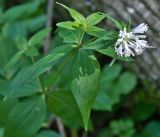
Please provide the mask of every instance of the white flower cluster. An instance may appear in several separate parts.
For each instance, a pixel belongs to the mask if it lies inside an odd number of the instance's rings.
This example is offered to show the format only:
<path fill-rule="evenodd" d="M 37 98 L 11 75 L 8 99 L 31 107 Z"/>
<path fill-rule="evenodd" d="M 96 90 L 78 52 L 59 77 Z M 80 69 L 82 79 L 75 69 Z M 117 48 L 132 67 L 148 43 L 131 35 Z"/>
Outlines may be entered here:
<path fill-rule="evenodd" d="M 135 28 L 130 32 L 127 32 L 126 28 L 125 28 L 119 32 L 119 37 L 115 45 L 115 50 L 117 54 L 118 55 L 124 57 L 128 57 L 142 54 L 145 51 L 143 50 L 149 47 L 149 46 L 146 40 L 145 41 L 146 35 L 144 34 L 148 29 L 148 28 L 147 24 L 143 23 L 141 24 Z"/>

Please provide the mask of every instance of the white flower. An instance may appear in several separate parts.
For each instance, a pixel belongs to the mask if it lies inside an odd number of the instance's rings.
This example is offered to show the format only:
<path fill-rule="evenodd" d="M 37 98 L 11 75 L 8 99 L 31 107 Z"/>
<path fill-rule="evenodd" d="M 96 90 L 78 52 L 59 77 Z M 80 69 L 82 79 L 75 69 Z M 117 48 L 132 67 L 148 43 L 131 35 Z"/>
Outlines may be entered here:
<path fill-rule="evenodd" d="M 150 47 L 149 46 L 146 40 L 145 41 L 146 35 L 144 34 L 148 29 L 148 28 L 147 24 L 143 23 L 141 24 L 135 28 L 130 32 L 127 32 L 126 28 L 125 28 L 119 32 L 119 37 L 115 45 L 115 50 L 117 54 L 118 55 L 124 57 L 128 57 L 142 54 L 146 48 Z"/>

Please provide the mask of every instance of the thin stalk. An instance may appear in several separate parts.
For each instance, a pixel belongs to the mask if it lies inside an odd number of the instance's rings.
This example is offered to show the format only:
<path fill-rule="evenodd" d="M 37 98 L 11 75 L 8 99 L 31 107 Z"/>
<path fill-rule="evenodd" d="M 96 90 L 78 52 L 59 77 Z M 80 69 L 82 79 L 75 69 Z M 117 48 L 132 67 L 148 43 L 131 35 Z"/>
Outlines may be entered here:
<path fill-rule="evenodd" d="M 78 48 L 82 47 L 82 42 L 85 32 L 86 31 L 82 31 L 80 38 L 77 45 Z"/>
<path fill-rule="evenodd" d="M 60 131 L 61 135 L 61 137 L 67 137 L 63 124 L 60 118 L 58 117 L 56 117 L 57 126 L 59 131 Z"/>

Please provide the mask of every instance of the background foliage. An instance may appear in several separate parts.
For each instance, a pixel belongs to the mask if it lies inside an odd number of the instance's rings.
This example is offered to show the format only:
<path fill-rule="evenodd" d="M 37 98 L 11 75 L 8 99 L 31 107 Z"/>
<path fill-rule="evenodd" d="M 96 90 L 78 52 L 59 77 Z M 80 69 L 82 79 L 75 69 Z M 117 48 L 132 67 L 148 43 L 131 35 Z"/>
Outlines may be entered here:
<path fill-rule="evenodd" d="M 100 13 L 96 13 L 96 19 L 90 16 L 87 21 L 88 27 L 85 31 L 91 36 L 85 36 L 84 42 L 88 40 L 93 36 L 98 39 L 84 45 L 81 51 L 74 50 L 76 44 L 84 41 L 79 41 L 82 33 L 80 29 L 74 30 L 72 26 L 77 24 L 70 25 L 71 22 L 64 23 L 64 22 L 58 24 L 59 30 L 55 25 L 57 21 L 53 22 L 53 31 L 51 46 L 48 53 L 45 57 L 43 51 L 44 39 L 51 29 L 43 29 L 47 18 L 45 11 L 46 2 L 42 0 L 18 1 L 9 2 L 6 0 L 0 2 L 0 81 L 0 137 L 61 137 L 55 121 L 57 115 L 60 117 L 64 125 L 67 136 L 78 137 L 76 136 L 107 137 L 158 137 L 160 134 L 159 107 L 160 93 L 152 88 L 152 84 L 147 90 L 141 83 L 138 76 L 131 70 L 124 67 L 124 62 L 119 61 L 109 68 L 110 57 L 114 57 L 113 49 L 107 48 L 114 43 L 117 36 L 115 32 L 108 33 L 104 35 L 104 31 L 95 25 L 104 19 L 104 15 Z M 77 12 L 67 8 L 75 20 L 79 23 L 84 21 L 83 16 L 77 18 Z M 88 134 L 83 129 L 83 124 L 86 128 L 89 121 Z M 122 26 L 118 22 L 111 20 L 118 28 Z M 97 51 L 94 54 L 100 63 L 100 67 L 97 62 L 93 55 L 93 51 Z M 89 110 L 92 108 L 91 118 L 89 120 Z M 81 95 L 74 93 L 77 89 Z M 100 68 L 102 72 L 100 78 L 99 74 Z M 59 14 L 55 12 L 55 19 Z M 111 41 L 108 45 L 104 41 Z M 94 102 L 97 89 L 98 94 Z M 87 98 L 87 104 L 83 98 Z M 97 88 L 99 83 L 101 87 Z M 84 97 L 79 99 L 79 96 Z M 122 57 L 120 60 L 124 60 Z M 85 75 L 87 71 L 87 77 Z M 55 7 L 58 8 L 57 4 Z M 109 57 L 103 56 L 108 55 Z"/>

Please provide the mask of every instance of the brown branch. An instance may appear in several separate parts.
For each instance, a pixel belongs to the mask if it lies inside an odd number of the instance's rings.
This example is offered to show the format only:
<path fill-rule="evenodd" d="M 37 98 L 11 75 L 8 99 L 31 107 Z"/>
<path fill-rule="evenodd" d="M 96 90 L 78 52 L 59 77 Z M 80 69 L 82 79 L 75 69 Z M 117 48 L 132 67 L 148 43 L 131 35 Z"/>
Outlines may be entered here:
<path fill-rule="evenodd" d="M 58 129 L 61 135 L 61 137 L 67 137 L 63 124 L 60 118 L 58 117 L 56 117 L 56 121 Z"/>
<path fill-rule="evenodd" d="M 48 0 L 47 9 L 47 15 L 46 28 L 51 28 L 52 26 L 52 24 L 53 10 L 55 2 L 55 0 Z M 44 45 L 44 53 L 46 54 L 48 51 L 50 46 L 51 38 L 51 32 L 49 32 L 46 38 Z"/>

